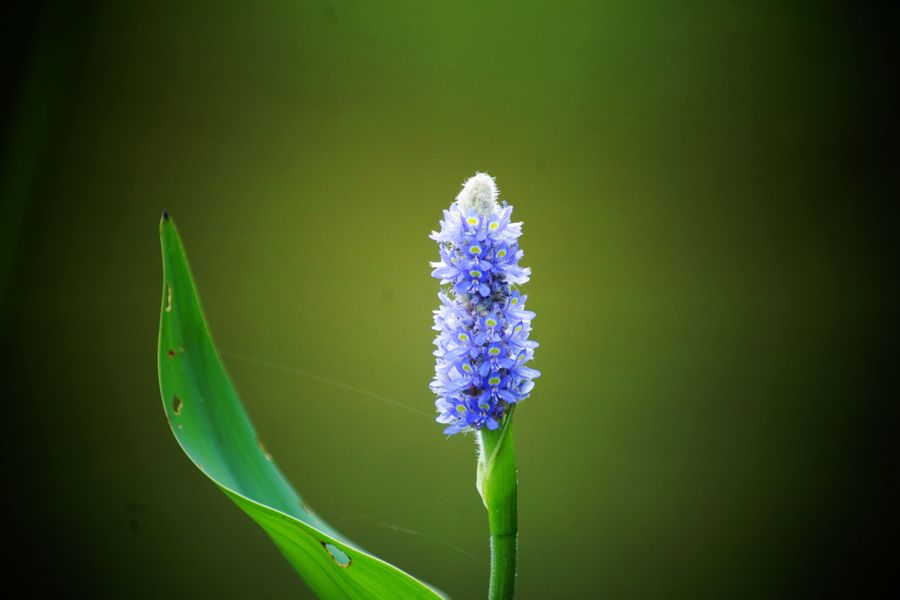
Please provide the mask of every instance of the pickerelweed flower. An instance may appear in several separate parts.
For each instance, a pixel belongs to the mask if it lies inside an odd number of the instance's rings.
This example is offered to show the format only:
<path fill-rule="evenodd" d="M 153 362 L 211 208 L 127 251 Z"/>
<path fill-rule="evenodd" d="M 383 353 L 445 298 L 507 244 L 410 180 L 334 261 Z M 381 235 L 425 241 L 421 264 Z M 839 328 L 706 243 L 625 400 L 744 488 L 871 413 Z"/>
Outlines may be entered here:
<path fill-rule="evenodd" d="M 540 372 L 525 365 L 532 360 L 537 343 L 529 339 L 534 313 L 525 309 L 526 295 L 521 295 L 517 287 L 529 280 L 530 269 L 519 265 L 523 252 L 518 245 L 522 223 L 510 222 L 512 207 L 504 201 L 498 203 L 498 190 L 493 178 L 482 172 L 468 179 L 440 222 L 441 230 L 429 236 L 438 243 L 441 261 L 430 263 L 434 268 L 432 273 L 445 287 L 438 295 L 441 305 L 434 313 L 436 368 L 430 388 L 436 393 L 437 422 L 447 425 L 443 433 L 450 434 L 481 429 L 496 430 L 509 407 L 528 397 Z"/>

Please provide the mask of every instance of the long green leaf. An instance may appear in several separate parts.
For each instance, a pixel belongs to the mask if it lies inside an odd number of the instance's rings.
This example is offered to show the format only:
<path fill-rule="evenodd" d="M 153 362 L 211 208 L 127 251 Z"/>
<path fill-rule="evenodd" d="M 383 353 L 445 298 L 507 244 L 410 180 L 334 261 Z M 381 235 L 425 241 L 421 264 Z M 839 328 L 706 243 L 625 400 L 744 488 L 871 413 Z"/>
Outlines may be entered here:
<path fill-rule="evenodd" d="M 290 563 L 320 598 L 429 598 L 443 598 L 438 592 L 399 569 L 362 550 L 334 530 L 308 508 L 280 471 L 259 441 L 212 341 L 182 244 L 173 222 L 164 214 L 160 228 L 164 279 L 158 352 L 158 369 L 163 405 L 174 435 L 189 458 L 269 535 Z"/>

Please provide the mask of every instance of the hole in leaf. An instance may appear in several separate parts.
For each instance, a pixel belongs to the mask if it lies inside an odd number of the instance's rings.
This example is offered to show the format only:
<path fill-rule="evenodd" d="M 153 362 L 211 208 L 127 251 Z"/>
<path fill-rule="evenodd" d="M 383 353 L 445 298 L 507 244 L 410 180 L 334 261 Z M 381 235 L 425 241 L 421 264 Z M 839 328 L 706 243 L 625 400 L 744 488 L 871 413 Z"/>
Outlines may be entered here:
<path fill-rule="evenodd" d="M 167 303 L 166 305 L 165 312 L 171 312 L 172 308 L 172 289 L 170 284 L 168 287 L 167 285 Z"/>
<path fill-rule="evenodd" d="M 177 396 L 173 396 L 172 406 L 175 416 L 180 415 L 183 407 L 183 403 L 181 399 Z"/>
<path fill-rule="evenodd" d="M 323 546 L 337 565 L 343 568 L 349 567 L 351 563 L 350 557 L 340 549 L 332 544 L 323 542 Z"/>

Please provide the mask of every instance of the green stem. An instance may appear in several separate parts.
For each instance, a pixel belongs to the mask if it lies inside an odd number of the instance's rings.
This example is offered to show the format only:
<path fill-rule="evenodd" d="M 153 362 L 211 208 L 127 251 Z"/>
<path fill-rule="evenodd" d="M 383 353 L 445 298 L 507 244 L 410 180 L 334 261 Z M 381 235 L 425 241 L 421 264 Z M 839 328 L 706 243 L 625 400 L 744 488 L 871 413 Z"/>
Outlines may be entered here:
<path fill-rule="evenodd" d="M 491 553 L 491 571 L 489 591 L 489 600 L 508 600 L 514 597 L 516 569 L 517 534 L 517 490 L 515 448 L 512 426 L 512 411 L 510 411 L 499 428 L 494 431 L 483 429 L 478 432 L 479 453 L 477 486 L 488 512 L 490 531 Z"/>
<path fill-rule="evenodd" d="M 488 596 L 490 600 L 505 600 L 514 598 L 516 569 L 517 533 L 506 535 L 491 535 L 491 571 Z"/>

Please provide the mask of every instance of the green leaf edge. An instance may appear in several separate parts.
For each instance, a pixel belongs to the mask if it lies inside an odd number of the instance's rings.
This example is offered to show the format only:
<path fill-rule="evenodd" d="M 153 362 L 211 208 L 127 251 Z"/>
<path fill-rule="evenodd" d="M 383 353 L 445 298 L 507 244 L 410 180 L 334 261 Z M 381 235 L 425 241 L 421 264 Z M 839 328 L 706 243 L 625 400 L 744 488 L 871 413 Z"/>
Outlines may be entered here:
<path fill-rule="evenodd" d="M 170 259 L 179 260 L 190 285 L 189 298 L 196 306 L 201 336 L 205 338 L 237 402 L 237 408 L 243 412 L 243 408 L 213 340 L 179 234 L 171 218 L 164 212 L 160 225 L 160 237 L 163 259 L 163 283 L 158 344 L 158 372 L 162 404 L 173 434 L 190 461 L 267 533 L 281 552 L 316 595 L 322 598 L 394 598 L 401 597 L 414 598 L 447 599 L 446 595 L 399 568 L 363 550 L 338 533 L 310 510 L 280 472 L 265 451 L 257 445 L 255 450 L 269 462 L 296 499 L 297 511 L 305 516 L 311 523 L 249 496 L 221 481 L 197 460 L 176 425 L 177 414 L 172 403 L 172 395 L 166 393 L 169 385 L 164 374 L 170 344 L 166 343 L 167 306 L 172 307 L 170 274 L 175 264 Z M 367 588 L 351 571 L 373 579 L 386 575 L 392 576 L 393 581 L 386 581 L 383 591 Z M 348 566 L 341 566 L 326 548 L 329 543 L 352 560 Z M 302 551 L 306 559 L 290 554 L 291 547 Z M 247 429 L 256 437 L 255 430 L 244 412 Z M 181 302 L 183 290 L 178 290 L 176 302 Z M 315 543 L 309 543 L 298 534 L 307 536 Z M 324 578 L 313 575 L 324 574 Z"/>

